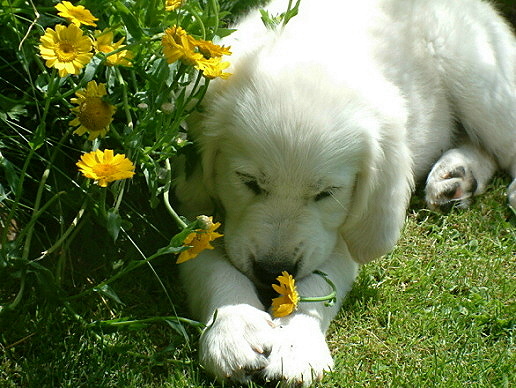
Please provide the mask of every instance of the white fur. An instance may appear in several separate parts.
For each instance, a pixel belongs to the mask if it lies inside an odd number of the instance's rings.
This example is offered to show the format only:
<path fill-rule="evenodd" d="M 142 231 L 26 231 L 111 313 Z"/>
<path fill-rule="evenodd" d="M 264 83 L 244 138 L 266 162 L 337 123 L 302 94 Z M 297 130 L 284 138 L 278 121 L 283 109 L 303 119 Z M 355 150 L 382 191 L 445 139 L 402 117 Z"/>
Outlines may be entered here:
<path fill-rule="evenodd" d="M 204 102 L 204 112 L 191 120 L 189 129 L 201 152 L 202 162 L 191 176 L 178 179 L 177 193 L 188 216 L 221 211 L 225 237 L 222 245 L 182 265 L 183 278 L 193 315 L 212 324 L 201 337 L 200 350 L 202 364 L 218 378 L 245 382 L 255 377 L 307 386 L 332 367 L 332 360 L 323 336 L 356 275 L 358 265 L 387 253 L 398 239 L 414 182 L 424 179 L 434 163 L 457 142 L 453 123 L 455 116 L 462 122 L 468 138 L 464 145 L 447 153 L 432 170 L 427 182 L 427 198 L 431 206 L 464 199 L 482 191 L 498 165 L 516 177 L 516 149 L 515 40 L 507 26 L 488 4 L 475 0 L 302 0 L 299 15 L 292 19 L 284 30 L 266 31 L 256 10 L 239 23 L 225 43 L 232 45 L 232 78 L 213 82 Z M 257 267 L 276 272 L 287 268 L 295 270 L 300 295 L 317 296 L 329 293 L 327 282 L 312 272 L 317 269 L 326 272 L 338 288 L 338 304 L 329 308 L 320 303 L 301 303 L 298 310 L 289 317 L 273 320 L 260 300 L 255 284 L 264 283 Z M 287 0 L 272 1 L 273 14 L 286 10 Z M 509 200 L 516 207 L 516 183 L 509 186 Z M 453 171 L 465 171 L 460 178 Z"/>

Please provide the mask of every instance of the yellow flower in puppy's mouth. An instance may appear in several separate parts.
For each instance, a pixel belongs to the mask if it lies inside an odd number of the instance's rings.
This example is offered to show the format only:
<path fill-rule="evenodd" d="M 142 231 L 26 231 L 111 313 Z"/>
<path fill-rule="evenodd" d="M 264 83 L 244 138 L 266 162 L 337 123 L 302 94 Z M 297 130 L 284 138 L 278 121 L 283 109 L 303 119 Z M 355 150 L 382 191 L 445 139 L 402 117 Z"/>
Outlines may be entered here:
<path fill-rule="evenodd" d="M 277 318 L 287 316 L 297 309 L 300 298 L 295 285 L 295 280 L 292 275 L 285 271 L 283 271 L 281 276 L 276 277 L 280 285 L 272 284 L 273 288 L 280 296 L 272 300 L 272 306 L 273 316 Z"/>

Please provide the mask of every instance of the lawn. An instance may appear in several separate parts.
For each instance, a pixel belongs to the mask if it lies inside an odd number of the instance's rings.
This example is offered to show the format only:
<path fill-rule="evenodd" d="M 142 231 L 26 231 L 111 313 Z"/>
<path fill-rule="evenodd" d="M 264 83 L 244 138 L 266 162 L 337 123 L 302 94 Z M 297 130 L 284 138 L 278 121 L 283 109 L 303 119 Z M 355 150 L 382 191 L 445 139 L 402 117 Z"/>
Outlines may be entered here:
<path fill-rule="evenodd" d="M 431 386 L 444 387 L 512 387 L 516 382 L 514 335 L 516 316 L 516 216 L 505 204 L 504 189 L 509 180 L 498 177 L 487 194 L 478 199 L 469 210 L 453 210 L 448 214 L 437 214 L 421 207 L 421 201 L 416 196 L 409 213 L 402 239 L 391 254 L 364 267 L 340 314 L 331 326 L 328 338 L 335 360 L 335 370 L 319 385 L 325 387 L 401 387 Z M 198 330 L 195 326 L 170 320 L 144 325 L 140 322 L 117 327 L 100 325 L 99 321 L 124 317 L 125 320 L 170 316 L 186 316 L 184 301 L 177 284 L 173 263 L 166 256 L 149 267 L 145 267 L 120 279 L 113 287 L 124 304 L 116 304 L 103 297 L 73 301 L 72 306 L 79 318 L 57 302 L 33 300 L 2 317 L 0 379 L 6 387 L 28 386 L 169 387 L 218 387 L 196 362 Z"/>
<path fill-rule="evenodd" d="M 179 9 L 166 11 L 161 0 L 145 2 L 118 0 L 80 2 L 98 18 L 97 26 L 110 41 L 111 53 L 96 50 L 74 76 L 47 66 L 38 47 L 47 29 L 66 22 L 54 7 L 57 1 L 0 0 L 0 313 L 0 387 L 219 387 L 196 362 L 200 326 L 189 319 L 184 295 L 178 282 L 176 259 L 186 233 L 198 224 L 176 216 L 174 198 L 169 195 L 175 155 L 190 153 L 182 122 L 201 99 L 210 79 L 208 71 L 180 61 L 169 63 L 161 41 L 166 29 L 177 23 L 198 40 L 213 41 L 228 33 L 228 21 L 259 0 L 241 1 L 189 0 Z M 361 272 L 337 319 L 332 323 L 328 336 L 336 366 L 319 387 L 464 387 L 510 387 L 516 385 L 514 341 L 516 282 L 516 214 L 506 204 L 505 190 L 510 178 L 499 174 L 486 193 L 467 210 L 452 209 L 447 215 L 426 210 L 419 191 L 413 198 L 402 238 L 390 255 L 362 267 Z M 134 176 L 106 183 L 78 171 L 76 164 L 85 153 L 112 150 L 134 163 Z M 98 125 L 76 133 L 81 104 L 91 81 L 98 82 L 89 90 L 103 95 L 90 96 L 105 115 Z M 81 33 L 98 43 L 102 37 L 89 26 L 80 26 Z M 502 8 L 510 18 L 516 12 L 508 0 Z"/>

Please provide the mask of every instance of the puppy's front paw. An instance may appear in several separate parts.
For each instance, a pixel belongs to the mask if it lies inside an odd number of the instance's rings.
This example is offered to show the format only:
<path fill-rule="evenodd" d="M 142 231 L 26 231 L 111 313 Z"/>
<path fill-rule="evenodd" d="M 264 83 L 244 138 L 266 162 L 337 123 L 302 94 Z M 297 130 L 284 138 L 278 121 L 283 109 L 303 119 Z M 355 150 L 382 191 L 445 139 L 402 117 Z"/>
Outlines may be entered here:
<path fill-rule="evenodd" d="M 202 334 L 200 341 L 200 360 L 202 365 L 219 380 L 230 380 L 243 383 L 250 381 L 253 376 L 268 365 L 268 358 L 273 342 L 273 323 L 269 314 L 248 305 L 224 306 L 217 311 L 215 319 Z"/>
<path fill-rule="evenodd" d="M 325 372 L 331 370 L 333 366 L 333 361 L 324 336 L 319 327 L 319 323 L 310 317 L 302 316 L 294 316 L 286 319 L 283 318 L 275 321 L 276 327 L 274 331 L 274 343 L 269 358 L 269 362 L 261 374 L 266 381 L 282 381 L 282 386 L 293 387 L 306 387 L 317 381 L 321 380 Z"/>
<path fill-rule="evenodd" d="M 470 168 L 464 165 L 449 164 L 447 159 L 441 161 L 433 168 L 428 177 L 426 187 L 426 202 L 431 209 L 437 209 L 447 211 L 454 205 L 460 208 L 467 208 L 470 204 L 471 198 L 477 189 L 477 181 Z"/>

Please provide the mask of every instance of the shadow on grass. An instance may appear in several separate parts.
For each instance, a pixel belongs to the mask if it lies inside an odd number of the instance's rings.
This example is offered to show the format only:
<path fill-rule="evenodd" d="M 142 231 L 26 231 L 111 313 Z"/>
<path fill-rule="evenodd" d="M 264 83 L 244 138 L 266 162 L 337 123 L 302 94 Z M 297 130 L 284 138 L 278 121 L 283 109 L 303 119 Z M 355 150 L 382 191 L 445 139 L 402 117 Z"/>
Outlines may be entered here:
<path fill-rule="evenodd" d="M 382 280 L 382 276 L 379 272 L 374 274 L 362 268 L 352 288 L 345 298 L 341 311 L 354 313 L 365 312 L 369 306 L 377 304 L 379 301 L 380 291 L 378 285 Z"/>

